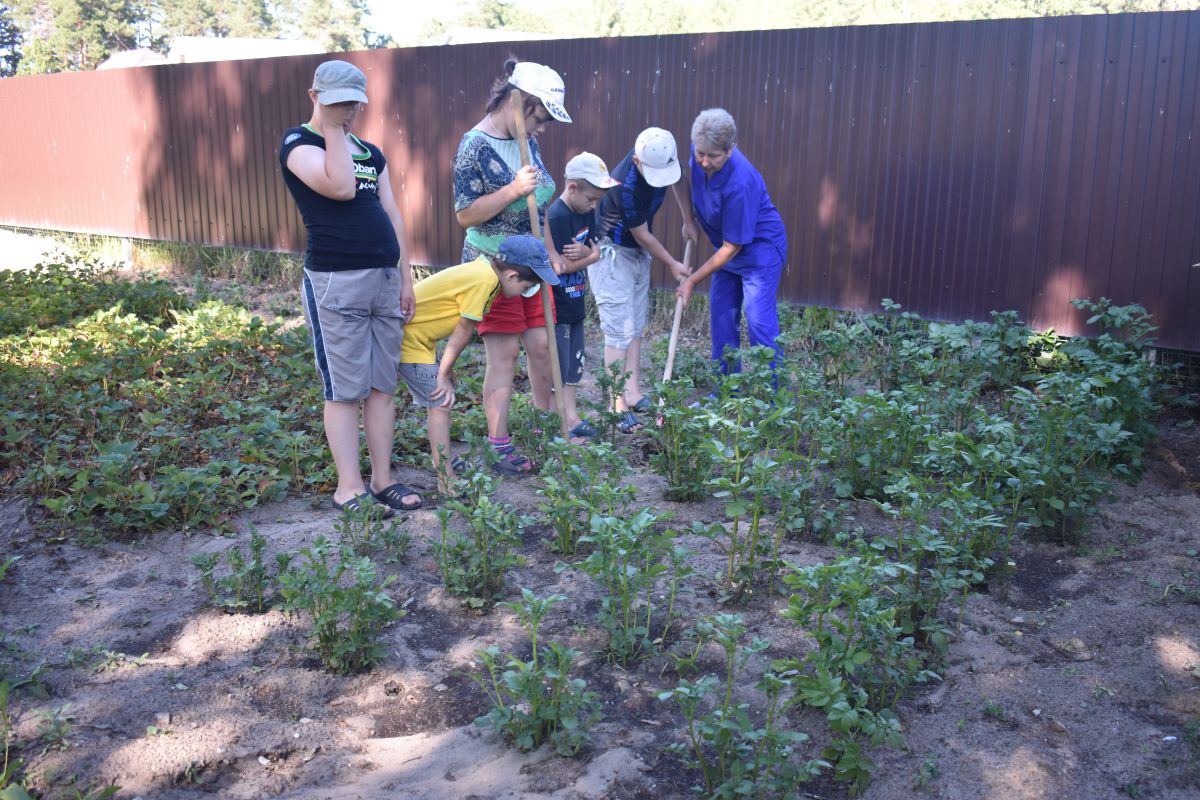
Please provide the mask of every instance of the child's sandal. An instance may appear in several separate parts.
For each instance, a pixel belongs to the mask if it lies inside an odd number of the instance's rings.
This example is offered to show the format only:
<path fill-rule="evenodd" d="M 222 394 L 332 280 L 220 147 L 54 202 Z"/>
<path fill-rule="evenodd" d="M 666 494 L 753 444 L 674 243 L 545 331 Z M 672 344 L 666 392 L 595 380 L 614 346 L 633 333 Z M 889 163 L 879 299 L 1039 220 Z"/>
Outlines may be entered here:
<path fill-rule="evenodd" d="M 513 451 L 506 453 L 496 462 L 491 465 L 492 470 L 499 474 L 509 476 L 525 476 L 533 469 L 533 464 L 530 459 Z"/>

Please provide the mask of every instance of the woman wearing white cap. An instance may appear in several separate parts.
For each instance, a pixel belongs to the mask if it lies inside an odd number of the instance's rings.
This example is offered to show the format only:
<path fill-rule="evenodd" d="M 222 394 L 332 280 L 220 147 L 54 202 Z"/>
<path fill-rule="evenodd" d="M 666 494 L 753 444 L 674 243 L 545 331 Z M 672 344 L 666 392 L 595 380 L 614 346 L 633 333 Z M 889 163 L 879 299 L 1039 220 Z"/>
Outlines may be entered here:
<path fill-rule="evenodd" d="M 569 124 L 572 120 L 563 107 L 564 83 L 555 71 L 543 65 L 511 59 L 505 63 L 505 76 L 495 81 L 483 118 L 463 136 L 454 161 L 454 185 L 456 220 L 467 230 L 462 253 L 464 263 L 484 255 L 495 256 L 500 243 L 510 235 L 531 234 L 526 196 L 533 194 L 541 219 L 555 196 L 555 182 L 543 164 L 536 137 L 552 119 Z M 549 351 L 541 299 L 537 297 L 498 298 L 477 328 L 485 343 L 486 361 L 483 403 L 488 422 L 490 442 L 500 457 L 494 468 L 504 474 L 523 474 L 533 467 L 529 460 L 514 451 L 508 429 L 508 411 L 513 388 L 513 377 L 521 344 L 525 346 L 531 388 L 535 405 L 544 410 L 552 409 Z M 522 166 L 515 120 L 507 100 L 514 87 L 523 93 L 523 111 L 532 165 Z"/>

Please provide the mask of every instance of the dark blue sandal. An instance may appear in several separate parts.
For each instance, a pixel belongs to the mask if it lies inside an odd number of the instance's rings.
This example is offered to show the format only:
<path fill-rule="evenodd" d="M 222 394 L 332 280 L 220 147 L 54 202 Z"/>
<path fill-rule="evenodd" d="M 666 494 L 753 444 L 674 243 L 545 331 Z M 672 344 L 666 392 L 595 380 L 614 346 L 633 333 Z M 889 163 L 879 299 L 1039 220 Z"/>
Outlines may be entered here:
<path fill-rule="evenodd" d="M 617 427 L 620 432 L 626 434 L 630 434 L 641 430 L 644 426 L 637 418 L 635 414 L 631 411 L 626 411 L 622 416 L 621 420 Z"/>
<path fill-rule="evenodd" d="M 579 424 L 569 431 L 569 436 L 575 438 L 588 438 L 596 436 L 597 432 L 596 428 L 586 421 L 581 421 Z"/>
<path fill-rule="evenodd" d="M 633 412 L 640 413 L 648 413 L 653 410 L 654 404 L 652 400 L 646 396 L 643 396 L 634 404 L 630 408 Z"/>

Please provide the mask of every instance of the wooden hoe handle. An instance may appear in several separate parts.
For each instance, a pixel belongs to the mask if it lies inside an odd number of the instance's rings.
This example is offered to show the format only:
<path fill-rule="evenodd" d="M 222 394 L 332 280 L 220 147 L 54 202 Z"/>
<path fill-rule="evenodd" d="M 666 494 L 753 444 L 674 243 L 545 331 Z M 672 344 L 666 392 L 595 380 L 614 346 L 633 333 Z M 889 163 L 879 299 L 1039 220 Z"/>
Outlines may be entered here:
<path fill-rule="evenodd" d="M 569 440 L 565 407 L 565 400 L 550 296 L 551 286 L 543 281 L 540 291 L 544 316 L 553 384 L 557 410 L 560 421 L 560 431 L 564 440 Z M 523 95 L 520 89 L 515 88 L 510 91 L 509 102 L 512 107 L 516 136 L 520 150 L 522 166 L 531 166 L 531 158 L 526 131 L 523 104 Z M 532 235 L 541 240 L 543 239 L 535 197 L 531 192 L 526 197 Z"/>

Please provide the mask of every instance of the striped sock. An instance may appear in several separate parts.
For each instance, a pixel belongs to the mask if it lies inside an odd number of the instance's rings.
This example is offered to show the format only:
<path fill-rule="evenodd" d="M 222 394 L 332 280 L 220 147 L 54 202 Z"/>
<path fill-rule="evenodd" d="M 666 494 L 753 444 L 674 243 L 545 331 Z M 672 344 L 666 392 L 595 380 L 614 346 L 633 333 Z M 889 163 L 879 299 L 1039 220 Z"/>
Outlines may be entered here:
<path fill-rule="evenodd" d="M 496 453 L 502 456 L 514 451 L 511 441 L 511 436 L 496 437 L 488 435 L 488 440 Z"/>

